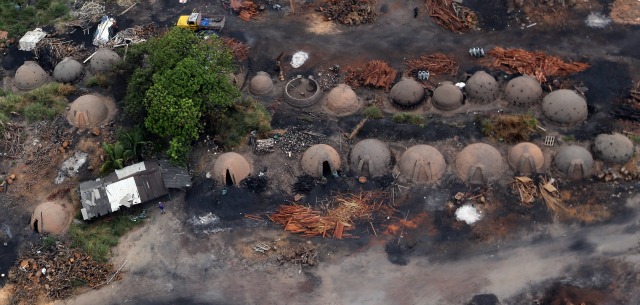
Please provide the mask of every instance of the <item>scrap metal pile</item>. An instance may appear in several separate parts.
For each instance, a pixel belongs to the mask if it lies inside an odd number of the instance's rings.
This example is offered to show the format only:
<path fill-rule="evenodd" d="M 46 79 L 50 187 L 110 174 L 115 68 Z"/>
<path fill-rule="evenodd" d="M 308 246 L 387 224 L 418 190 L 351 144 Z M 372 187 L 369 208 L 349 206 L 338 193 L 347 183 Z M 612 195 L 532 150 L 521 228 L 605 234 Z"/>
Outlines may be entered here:
<path fill-rule="evenodd" d="M 452 0 L 426 0 L 426 6 L 429 14 L 437 24 L 444 28 L 454 32 L 460 33 L 465 32 L 476 27 L 478 20 L 476 13 L 472 10 L 463 6 L 457 2 Z"/>
<path fill-rule="evenodd" d="M 86 29 L 90 28 L 92 24 L 98 21 L 105 11 L 105 6 L 93 1 L 89 1 L 85 2 L 79 10 L 70 12 L 70 15 L 76 19 L 67 23 L 67 25 L 72 26 L 76 26 L 81 28 Z"/>
<path fill-rule="evenodd" d="M 222 42 L 233 54 L 237 61 L 243 61 L 247 59 L 248 57 L 248 53 L 249 49 L 248 45 L 235 39 L 231 38 L 223 38 Z"/>
<path fill-rule="evenodd" d="M 17 264 L 9 272 L 9 280 L 12 285 L 12 304 L 36 304 L 37 296 L 43 294 L 53 300 L 65 299 L 71 296 L 75 288 L 81 285 L 87 285 L 93 288 L 101 286 L 114 279 L 116 275 L 111 276 L 114 267 L 109 264 L 99 264 L 83 251 L 78 249 L 71 249 L 59 243 L 57 243 L 48 249 L 40 250 L 32 245 L 30 249 L 18 259 Z"/>
<path fill-rule="evenodd" d="M 247 0 L 231 0 L 230 3 L 231 8 L 237 13 L 238 13 L 240 18 L 246 21 L 249 21 L 257 16 L 258 12 L 258 6 L 253 1 Z"/>
<path fill-rule="evenodd" d="M 346 74 L 344 82 L 353 88 L 367 85 L 378 88 L 383 88 L 387 91 L 389 91 L 391 86 L 395 80 L 397 73 L 397 71 L 389 66 L 386 62 L 379 60 L 373 60 L 366 64 L 365 69 L 348 67 L 346 69 Z"/>
<path fill-rule="evenodd" d="M 335 20 L 343 24 L 350 25 L 355 25 L 371 23 L 376 19 L 378 14 L 374 9 L 375 1 L 371 0 L 329 0 L 323 5 L 319 9 L 329 21 Z"/>
<path fill-rule="evenodd" d="M 536 78 L 538 82 L 543 83 L 547 81 L 547 77 L 552 76 L 565 76 L 585 70 L 590 67 L 588 64 L 579 62 L 565 62 L 559 57 L 548 55 L 542 52 L 533 52 L 520 49 L 505 49 L 500 47 L 496 47 L 487 53 L 495 59 L 487 64 L 489 67 L 501 70 L 508 73 L 514 73 L 527 74 Z"/>
<path fill-rule="evenodd" d="M 86 51 L 84 44 L 78 45 L 71 41 L 54 38 L 44 38 L 37 43 L 36 47 L 32 51 L 39 64 L 46 70 L 52 71 L 59 62 L 66 57 L 72 57 L 78 59 L 85 57 Z"/>
<path fill-rule="evenodd" d="M 410 74 L 415 74 L 419 71 L 428 71 L 432 75 L 437 75 L 446 74 L 455 75 L 458 70 L 458 65 L 453 55 L 448 55 L 441 53 L 436 53 L 432 54 L 421 55 L 418 59 L 407 60 L 406 63 L 408 70 Z"/>
<path fill-rule="evenodd" d="M 154 23 L 150 23 L 145 25 L 139 25 L 132 28 L 128 28 L 118 32 L 111 39 L 108 43 L 108 45 L 113 47 L 117 47 L 129 44 L 134 44 L 141 43 L 146 41 L 152 37 L 158 36 L 160 33 Z"/>
<path fill-rule="evenodd" d="M 299 233 L 306 237 L 321 236 L 324 238 L 333 236 L 338 239 L 345 237 L 351 237 L 352 235 L 344 232 L 355 229 L 355 223 L 359 221 L 371 221 L 373 218 L 373 212 L 378 212 L 385 215 L 390 215 L 394 210 L 390 206 L 383 204 L 382 193 L 378 192 L 362 192 L 358 194 L 337 194 L 332 200 L 324 213 L 318 210 L 303 206 L 297 205 L 283 205 L 279 206 L 275 214 L 269 217 L 272 221 L 280 224 L 284 226 L 284 230 L 294 233 Z"/>

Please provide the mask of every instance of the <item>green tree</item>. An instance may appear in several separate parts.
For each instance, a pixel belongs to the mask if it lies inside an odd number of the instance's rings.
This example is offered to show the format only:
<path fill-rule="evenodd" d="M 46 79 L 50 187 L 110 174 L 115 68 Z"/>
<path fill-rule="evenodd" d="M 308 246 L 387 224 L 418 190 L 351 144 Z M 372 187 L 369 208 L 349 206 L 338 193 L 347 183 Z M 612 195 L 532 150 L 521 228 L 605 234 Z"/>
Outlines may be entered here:
<path fill-rule="evenodd" d="M 107 159 L 100 169 L 101 173 L 106 173 L 111 171 L 115 169 L 122 169 L 126 161 L 132 157 L 132 150 L 126 150 L 120 141 L 113 144 L 109 144 L 105 142 L 102 142 L 103 149 L 107 155 Z"/>

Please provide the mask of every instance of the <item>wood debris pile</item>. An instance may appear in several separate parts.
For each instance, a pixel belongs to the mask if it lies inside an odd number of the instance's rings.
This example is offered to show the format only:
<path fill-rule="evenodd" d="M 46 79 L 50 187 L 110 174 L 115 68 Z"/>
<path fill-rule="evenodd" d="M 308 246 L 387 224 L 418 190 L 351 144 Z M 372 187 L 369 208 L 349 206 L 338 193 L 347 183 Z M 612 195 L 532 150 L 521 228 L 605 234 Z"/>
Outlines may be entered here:
<path fill-rule="evenodd" d="M 61 144 L 64 131 L 66 119 L 60 116 L 51 122 L 43 121 L 32 125 L 33 131 L 34 143 L 29 143 L 32 147 L 25 149 L 28 156 L 25 165 L 27 165 L 25 173 L 31 178 L 25 182 L 25 187 L 27 192 L 31 192 L 31 186 L 39 183 L 39 179 L 43 178 L 42 174 L 51 163 L 54 156 L 59 153 L 59 149 Z"/>
<path fill-rule="evenodd" d="M 355 229 L 356 221 L 363 221 L 372 220 L 374 211 L 378 211 L 386 214 L 391 213 L 387 206 L 382 204 L 381 198 L 381 194 L 377 192 L 363 192 L 359 194 L 339 194 L 334 197 L 334 201 L 325 213 L 308 207 L 297 205 L 283 205 L 279 206 L 277 212 L 270 217 L 271 220 L 284 226 L 284 230 L 294 233 L 299 233 L 309 237 L 317 236 L 328 237 L 332 236 L 338 239 L 352 236 L 344 231 Z"/>
<path fill-rule="evenodd" d="M 248 57 L 248 53 L 249 49 L 248 45 L 235 39 L 231 38 L 223 38 L 222 42 L 233 53 L 235 58 L 239 61 L 243 61 L 247 59 Z"/>
<path fill-rule="evenodd" d="M 446 74 L 455 75 L 458 70 L 458 65 L 453 55 L 448 55 L 441 53 L 436 53 L 432 54 L 421 55 L 418 59 L 407 60 L 406 63 L 408 70 L 410 74 L 417 74 L 418 71 L 428 71 L 432 75 L 439 75 Z"/>
<path fill-rule="evenodd" d="M 105 12 L 105 6 L 96 2 L 92 1 L 88 1 L 83 4 L 78 10 L 70 12 L 70 16 L 75 19 L 66 24 L 70 26 L 75 26 L 79 27 L 83 29 L 87 29 L 91 27 L 91 24 L 97 22 Z"/>
<path fill-rule="evenodd" d="M 104 285 L 110 280 L 116 279 L 111 274 L 113 270 L 113 266 L 109 264 L 99 264 L 83 251 L 78 249 L 71 249 L 61 244 L 57 243 L 48 249 L 40 250 L 34 246 L 17 260 L 16 264 L 9 272 L 9 280 L 12 284 L 12 304 L 34 304 L 38 295 L 43 294 L 54 301 L 71 297 L 74 290 L 79 286 L 85 285 L 94 288 Z"/>
<path fill-rule="evenodd" d="M 318 254 L 316 248 L 312 246 L 308 245 L 300 245 L 296 247 L 285 248 L 278 257 L 277 260 L 282 264 L 286 262 L 296 265 L 300 265 L 314 266 L 318 264 Z"/>
<path fill-rule="evenodd" d="M 383 88 L 387 91 L 389 91 L 391 86 L 395 80 L 397 73 L 397 71 L 389 66 L 386 62 L 379 60 L 373 60 L 366 64 L 365 69 L 348 67 L 346 69 L 346 74 L 344 82 L 353 88 L 367 85 L 378 88 Z"/>
<path fill-rule="evenodd" d="M 452 0 L 426 0 L 427 11 L 437 24 L 444 28 L 457 33 L 465 32 L 476 27 L 478 20 L 477 16 L 474 11 Z"/>
<path fill-rule="evenodd" d="M 378 15 L 374 8 L 375 1 L 371 0 L 327 0 L 319 9 L 329 21 L 334 20 L 347 25 L 355 25 L 371 23 L 376 19 Z"/>
<path fill-rule="evenodd" d="M 640 120 L 640 80 L 629 91 L 629 95 L 624 103 L 623 103 L 613 110 L 611 112 L 612 116 L 617 119 L 629 121 L 638 123 Z"/>
<path fill-rule="evenodd" d="M 20 124 L 10 123 L 6 123 L 2 124 L 3 131 L 0 140 L 0 153 L 3 157 L 8 158 L 19 159 L 23 154 L 25 150 L 24 139 L 25 141 L 24 126 Z"/>
<path fill-rule="evenodd" d="M 569 216 L 575 216 L 575 210 L 567 207 L 563 202 L 561 198 L 558 190 L 554 184 L 555 180 L 552 178 L 547 180 L 545 177 L 540 177 L 537 187 L 533 179 L 525 176 L 519 176 L 521 177 L 516 177 L 512 185 L 514 189 L 519 195 L 521 203 L 527 206 L 532 206 L 536 198 L 541 198 L 545 203 L 549 209 L 559 214 L 563 214 Z"/>
<path fill-rule="evenodd" d="M 537 120 L 533 115 L 529 114 L 523 115 L 496 115 L 482 121 L 482 130 L 484 135 L 498 141 L 503 141 L 507 143 L 516 143 L 529 141 L 531 137 L 536 133 Z"/>
<path fill-rule="evenodd" d="M 258 13 L 258 6 L 253 1 L 247 0 L 231 0 L 230 3 L 231 8 L 237 13 L 238 13 L 240 18 L 246 21 L 250 21 L 251 19 L 255 19 Z"/>
<path fill-rule="evenodd" d="M 571 74 L 583 71 L 590 67 L 588 64 L 579 62 L 565 62 L 559 57 L 548 55 L 543 52 L 533 52 L 520 49 L 505 49 L 500 47 L 496 47 L 487 53 L 495 59 L 488 64 L 490 68 L 499 69 L 505 72 L 510 73 L 528 74 L 536 78 L 538 82 L 543 83 L 547 81 L 547 77 L 552 76 L 567 76 Z"/>
<path fill-rule="evenodd" d="M 37 43 L 36 47 L 32 51 L 37 61 L 45 70 L 52 71 L 59 62 L 66 57 L 72 57 L 78 59 L 85 57 L 86 53 L 87 53 L 84 44 L 76 45 L 73 41 L 54 38 L 45 38 Z"/>
<path fill-rule="evenodd" d="M 158 36 L 160 33 L 154 23 L 150 23 L 145 25 L 139 25 L 132 28 L 128 28 L 118 32 L 111 39 L 108 44 L 108 45 L 113 47 L 117 47 L 129 44 L 135 44 L 145 42 L 150 38 Z"/>

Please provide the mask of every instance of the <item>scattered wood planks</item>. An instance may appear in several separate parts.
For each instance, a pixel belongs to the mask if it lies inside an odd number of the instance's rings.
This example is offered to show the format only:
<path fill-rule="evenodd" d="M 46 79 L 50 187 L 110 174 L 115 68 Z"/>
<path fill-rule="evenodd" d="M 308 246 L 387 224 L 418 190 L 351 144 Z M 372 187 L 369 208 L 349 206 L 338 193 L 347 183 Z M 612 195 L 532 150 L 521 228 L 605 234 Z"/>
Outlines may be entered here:
<path fill-rule="evenodd" d="M 433 18 L 434 22 L 444 28 L 454 32 L 461 33 L 476 27 L 477 21 L 477 15 L 472 10 L 457 3 L 451 0 L 426 0 L 425 2 L 429 15 Z"/>
<path fill-rule="evenodd" d="M 233 10 L 238 13 L 240 18 L 246 21 L 250 21 L 250 20 L 255 18 L 258 13 L 258 6 L 253 1 L 247 0 L 230 0 L 230 4 Z"/>
<path fill-rule="evenodd" d="M 496 47 L 487 53 L 494 59 L 486 65 L 492 68 L 501 70 L 508 73 L 514 73 L 527 74 L 533 76 L 541 83 L 546 82 L 548 76 L 565 76 L 585 70 L 590 67 L 588 64 L 579 62 L 565 62 L 559 57 L 548 55 L 543 52 L 538 51 L 534 52 L 521 49 L 505 49 L 500 47 Z"/>
<path fill-rule="evenodd" d="M 364 68 L 357 68 L 347 67 L 346 70 L 345 82 L 353 88 L 356 88 L 362 86 L 370 86 L 379 88 L 383 88 L 388 92 L 397 75 L 397 71 L 389 66 L 386 62 L 379 60 L 373 60 L 368 62 Z"/>
<path fill-rule="evenodd" d="M 455 75 L 457 72 L 459 67 L 453 55 L 448 55 L 441 53 L 436 53 L 432 54 L 427 54 L 423 55 L 416 59 L 412 59 L 405 62 L 407 66 L 410 73 L 417 73 L 417 71 L 426 70 L 432 75 L 439 75 L 446 74 Z"/>

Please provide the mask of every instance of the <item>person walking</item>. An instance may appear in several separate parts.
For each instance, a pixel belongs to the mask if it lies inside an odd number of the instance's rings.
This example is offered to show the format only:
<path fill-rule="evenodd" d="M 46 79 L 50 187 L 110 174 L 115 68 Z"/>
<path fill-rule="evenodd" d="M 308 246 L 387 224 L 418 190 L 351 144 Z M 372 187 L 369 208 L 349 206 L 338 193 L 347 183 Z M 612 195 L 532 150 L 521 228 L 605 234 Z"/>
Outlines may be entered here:
<path fill-rule="evenodd" d="M 162 202 L 159 202 L 158 206 L 161 212 L 161 214 L 165 214 L 165 212 L 164 208 L 165 208 Z"/>

